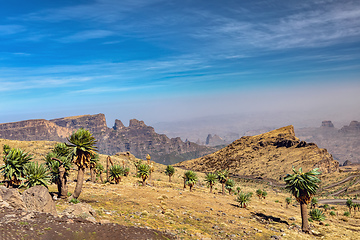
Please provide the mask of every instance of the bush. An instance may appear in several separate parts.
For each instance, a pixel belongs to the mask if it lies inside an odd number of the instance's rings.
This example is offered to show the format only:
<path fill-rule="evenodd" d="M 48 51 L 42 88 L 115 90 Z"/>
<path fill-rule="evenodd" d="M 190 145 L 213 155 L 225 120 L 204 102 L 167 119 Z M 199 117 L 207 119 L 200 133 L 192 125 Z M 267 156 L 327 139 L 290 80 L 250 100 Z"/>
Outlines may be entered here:
<path fill-rule="evenodd" d="M 80 201 L 78 199 L 74 198 L 73 198 L 68 202 L 75 204 L 80 203 Z"/>
<path fill-rule="evenodd" d="M 236 201 L 240 203 L 240 207 L 242 208 L 246 208 L 248 205 L 251 199 L 252 195 L 253 194 L 240 192 L 237 196 Z"/>
<path fill-rule="evenodd" d="M 350 217 L 350 212 L 346 211 L 344 212 L 344 216 L 349 217 Z"/>
<path fill-rule="evenodd" d="M 37 185 L 41 185 L 46 187 L 47 189 L 47 186 L 51 180 L 51 177 L 49 169 L 44 164 L 40 164 L 32 162 L 30 162 L 24 166 L 24 173 L 26 180 L 27 181 L 23 184 L 25 185 L 29 188 Z"/>
<path fill-rule="evenodd" d="M 322 210 L 318 209 L 312 209 L 309 213 L 311 219 L 317 221 L 321 221 L 325 220 L 325 216 Z"/>
<path fill-rule="evenodd" d="M 334 211 L 330 211 L 330 215 L 333 216 L 337 215 L 336 214 Z"/>

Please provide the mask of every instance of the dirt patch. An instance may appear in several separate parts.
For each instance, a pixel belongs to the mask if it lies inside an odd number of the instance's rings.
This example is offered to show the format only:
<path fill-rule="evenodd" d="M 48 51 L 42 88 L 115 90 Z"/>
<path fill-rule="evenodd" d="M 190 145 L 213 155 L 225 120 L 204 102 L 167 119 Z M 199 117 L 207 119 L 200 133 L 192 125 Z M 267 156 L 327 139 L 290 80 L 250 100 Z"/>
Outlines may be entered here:
<path fill-rule="evenodd" d="M 0 209 L 0 239 L 15 240 L 23 239 L 46 240 L 50 239 L 55 240 L 76 240 L 85 239 L 89 240 L 118 239 L 152 239 L 156 240 L 175 239 L 173 235 L 159 231 L 150 229 L 127 226 L 111 223 L 99 224 L 101 223 L 95 223 L 79 218 L 56 217 L 50 214 L 35 212 L 28 212 L 21 210 L 16 210 L 5 207 Z"/>

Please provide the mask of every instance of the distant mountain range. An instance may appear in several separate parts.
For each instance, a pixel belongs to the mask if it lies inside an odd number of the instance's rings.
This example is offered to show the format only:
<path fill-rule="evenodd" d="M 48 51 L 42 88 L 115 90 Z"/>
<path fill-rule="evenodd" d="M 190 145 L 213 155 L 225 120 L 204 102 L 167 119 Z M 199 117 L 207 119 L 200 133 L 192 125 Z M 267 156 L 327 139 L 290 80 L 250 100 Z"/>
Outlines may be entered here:
<path fill-rule="evenodd" d="M 353 163 L 360 163 L 360 122 L 356 121 L 351 121 L 350 124 L 339 129 L 335 128 L 331 121 L 323 121 L 320 127 L 316 128 L 301 128 L 295 130 L 298 137 L 303 140 L 316 143 L 320 148 L 325 148 L 333 155 L 334 159 L 338 160 L 342 165 L 345 161 L 349 161 Z"/>
<path fill-rule="evenodd" d="M 98 141 L 97 145 L 100 153 L 105 154 L 112 155 L 118 152 L 130 152 L 138 158 L 144 159 L 149 153 L 154 161 L 164 164 L 172 164 L 181 161 L 196 158 L 210 153 L 216 151 L 215 148 L 204 146 L 188 141 L 183 142 L 179 137 L 175 138 L 169 138 L 165 135 L 156 133 L 153 127 L 148 126 L 142 121 L 134 119 L 130 120 L 129 127 L 125 127 L 120 120 L 116 120 L 113 128 L 107 127 L 104 113 L 103 114 L 87 115 L 61 118 L 49 120 L 42 119 L 32 120 L 28 120 L 17 122 L 0 124 L 0 138 L 13 140 L 28 141 L 40 140 L 59 141 L 64 142 L 76 129 L 83 128 L 90 130 Z"/>

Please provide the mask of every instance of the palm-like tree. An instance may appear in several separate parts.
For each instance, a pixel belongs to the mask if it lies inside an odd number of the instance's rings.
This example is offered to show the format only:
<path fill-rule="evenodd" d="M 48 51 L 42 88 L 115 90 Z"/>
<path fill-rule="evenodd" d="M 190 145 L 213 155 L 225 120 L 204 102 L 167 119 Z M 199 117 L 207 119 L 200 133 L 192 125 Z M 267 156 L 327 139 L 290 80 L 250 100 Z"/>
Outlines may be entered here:
<path fill-rule="evenodd" d="M 47 186 L 51 180 L 51 175 L 49 169 L 44 164 L 40 164 L 32 162 L 27 163 L 24 168 L 24 173 L 26 180 L 27 181 L 23 184 L 25 185 L 29 188 L 37 185 L 41 185 L 46 187 L 47 189 Z"/>
<path fill-rule="evenodd" d="M 310 233 L 310 228 L 308 223 L 307 210 L 307 206 L 310 201 L 312 197 L 316 192 L 316 190 L 320 187 L 316 184 L 321 181 L 315 176 L 321 174 L 318 171 L 318 167 L 304 174 L 301 167 L 297 172 L 293 166 L 293 174 L 287 174 L 284 180 L 286 183 L 286 189 L 292 193 L 292 194 L 300 204 L 301 213 L 302 221 L 302 231 L 307 232 L 305 233 Z"/>
<path fill-rule="evenodd" d="M 168 177 L 169 175 L 169 182 L 173 182 L 171 180 L 171 178 L 174 174 L 175 172 L 175 168 L 173 166 L 169 165 L 168 165 L 165 170 L 165 173 Z"/>
<path fill-rule="evenodd" d="M 351 209 L 354 205 L 353 201 L 351 199 L 347 199 L 346 204 L 346 205 L 349 209 L 350 215 L 351 213 Z"/>
<path fill-rule="evenodd" d="M 263 199 L 266 199 L 267 193 L 264 189 L 262 192 L 262 195 L 261 195 Z"/>
<path fill-rule="evenodd" d="M 288 207 L 292 201 L 292 198 L 291 197 L 287 197 L 285 200 L 287 205 L 286 206 L 287 209 Z"/>
<path fill-rule="evenodd" d="M 225 184 L 229 176 L 229 171 L 227 170 L 223 170 L 221 171 L 217 171 L 218 180 L 222 185 L 222 193 L 224 196 L 225 192 Z"/>
<path fill-rule="evenodd" d="M 103 183 L 102 172 L 103 174 L 104 168 L 103 166 L 99 161 L 96 165 L 95 172 L 97 177 L 98 176 L 100 179 L 101 183 Z"/>
<path fill-rule="evenodd" d="M 72 153 L 71 153 L 73 161 L 78 167 L 77 183 L 74 191 L 73 198 L 77 199 L 80 195 L 82 190 L 83 181 L 84 179 L 85 169 L 90 166 L 90 161 L 92 157 L 97 149 L 95 145 L 97 141 L 92 135 L 90 131 L 81 128 L 72 134 L 68 140 L 71 143 L 66 145 L 72 149 Z"/>
<path fill-rule="evenodd" d="M 69 176 L 69 172 L 72 166 L 72 162 L 69 156 L 71 150 L 63 143 L 58 143 L 51 152 L 48 153 L 45 157 L 45 163 L 50 170 L 51 181 L 57 185 L 58 191 L 58 197 L 63 199 L 67 198 L 68 191 L 67 184 L 67 180 Z"/>
<path fill-rule="evenodd" d="M 146 186 L 146 181 L 149 177 L 150 173 L 150 166 L 146 164 L 144 164 L 142 163 L 137 166 L 138 177 L 141 177 L 142 179 L 142 185 L 145 186 Z"/>
<path fill-rule="evenodd" d="M 262 197 L 262 190 L 260 189 L 259 188 L 256 192 L 257 195 L 260 200 Z"/>
<path fill-rule="evenodd" d="M 228 179 L 225 184 L 225 188 L 229 191 L 229 195 L 231 195 L 231 191 L 232 191 L 235 185 L 235 183 L 233 179 Z"/>
<path fill-rule="evenodd" d="M 4 161 L 5 165 L 1 166 L 0 169 L 1 170 L 5 180 L 8 180 L 8 185 L 9 187 L 13 187 L 15 185 L 19 185 L 21 182 L 21 180 L 25 180 L 24 177 L 24 171 L 25 165 L 29 163 L 33 158 L 29 153 L 27 153 L 20 149 L 11 149 L 8 153 L 4 159 Z"/>
<path fill-rule="evenodd" d="M 210 193 L 212 193 L 213 186 L 214 186 L 217 180 L 217 175 L 214 173 L 207 173 L 205 177 L 205 181 L 210 188 Z"/>
<path fill-rule="evenodd" d="M 252 195 L 251 193 L 246 193 L 240 192 L 237 196 L 236 201 L 239 202 L 241 208 L 246 208 L 248 205 L 251 199 Z"/>
<path fill-rule="evenodd" d="M 118 165 L 113 165 L 111 168 L 110 166 L 109 175 L 110 173 L 109 178 L 111 180 L 115 180 L 115 183 L 118 184 L 120 183 L 122 175 L 123 177 L 124 175 L 124 168 L 122 166 Z"/>
<path fill-rule="evenodd" d="M 192 189 L 193 187 L 196 183 L 198 179 L 197 180 L 197 176 L 196 173 L 190 170 L 190 171 L 185 172 L 186 185 L 188 185 L 190 189 L 190 192 L 192 192 Z"/>

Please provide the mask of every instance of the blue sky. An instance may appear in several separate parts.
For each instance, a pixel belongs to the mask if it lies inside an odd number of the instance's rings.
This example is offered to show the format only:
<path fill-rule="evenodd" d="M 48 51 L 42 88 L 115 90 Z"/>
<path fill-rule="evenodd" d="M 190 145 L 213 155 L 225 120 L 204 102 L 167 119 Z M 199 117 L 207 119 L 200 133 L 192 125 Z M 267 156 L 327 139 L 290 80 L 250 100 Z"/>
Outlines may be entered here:
<path fill-rule="evenodd" d="M 31 1 L 1 0 L 0 23 L 0 122 L 18 121 L 33 118 L 43 118 L 47 119 L 75 115 L 105 113 L 108 119 L 108 125 L 112 125 L 115 118 L 121 119 L 126 125 L 130 118 L 137 118 L 149 123 L 224 114 L 269 111 L 304 111 L 304 118 L 311 118 L 312 113 L 323 119 L 341 116 L 351 118 L 359 117 L 360 93 L 360 2 L 343 0 L 285 0 L 243 1 L 239 0 L 207 1 L 138 0 L 56 1 L 35 0 Z"/>

